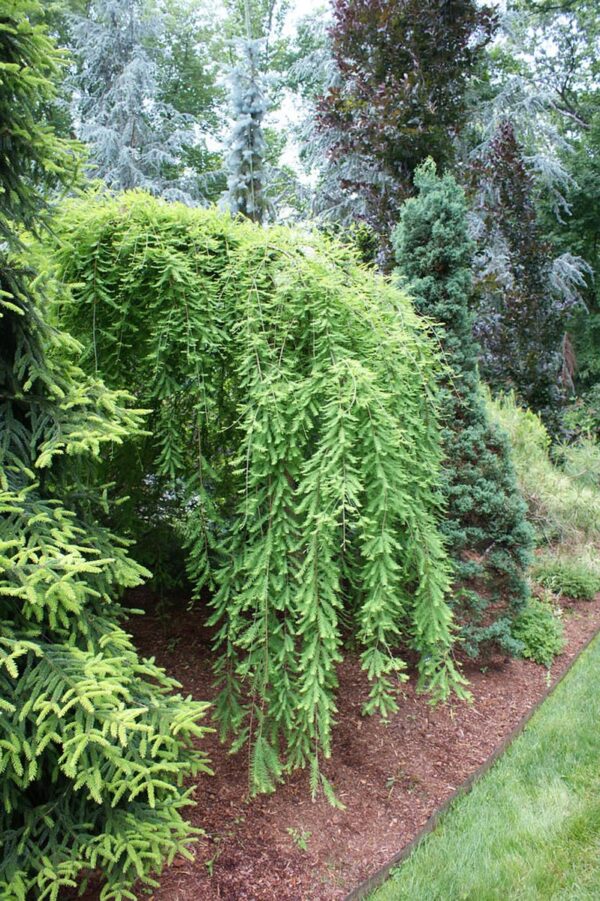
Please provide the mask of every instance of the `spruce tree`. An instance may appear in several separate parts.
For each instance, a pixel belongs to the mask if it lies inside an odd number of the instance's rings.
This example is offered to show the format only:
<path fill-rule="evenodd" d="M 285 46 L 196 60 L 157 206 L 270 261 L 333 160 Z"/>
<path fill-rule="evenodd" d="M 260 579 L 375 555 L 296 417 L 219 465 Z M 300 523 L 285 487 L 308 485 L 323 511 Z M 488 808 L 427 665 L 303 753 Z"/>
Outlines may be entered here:
<path fill-rule="evenodd" d="M 263 78 L 260 72 L 261 51 L 264 41 L 248 37 L 237 42 L 239 59 L 229 76 L 231 106 L 234 121 L 230 138 L 227 159 L 227 202 L 232 213 L 242 215 L 260 223 L 265 217 L 268 207 L 265 188 L 265 163 L 266 145 L 263 127 L 263 122 L 267 109 L 267 101 Z"/>
<path fill-rule="evenodd" d="M 525 572 L 533 539 L 525 517 L 525 505 L 518 490 L 507 438 L 488 417 L 478 373 L 478 347 L 473 337 L 473 318 L 470 308 L 473 295 L 471 264 L 474 246 L 467 233 L 467 206 L 464 193 L 450 174 L 438 178 L 433 161 L 429 160 L 416 171 L 415 182 L 419 196 L 406 202 L 393 238 L 400 272 L 407 281 L 418 312 L 432 319 L 447 362 L 442 381 L 443 442 L 446 460 L 444 473 L 447 510 L 443 529 L 454 560 L 458 582 L 455 610 L 462 627 L 462 639 L 469 652 L 476 653 L 481 642 L 495 641 L 509 652 L 518 651 L 518 645 L 510 636 L 511 621 L 527 601 L 528 587 Z"/>
<path fill-rule="evenodd" d="M 158 63 L 150 49 L 161 41 L 162 20 L 155 10 L 151 13 L 145 0 L 91 0 L 86 16 L 71 16 L 72 48 L 77 61 L 74 83 L 73 115 L 77 136 L 89 146 L 90 175 L 101 178 L 114 190 L 142 188 L 154 194 L 189 202 L 197 192 L 197 187 L 183 169 L 184 150 L 194 143 L 192 118 L 178 112 L 173 105 L 161 98 Z"/>
<path fill-rule="evenodd" d="M 159 871 L 165 859 L 185 850 L 191 832 L 180 813 L 188 801 L 181 783 L 185 775 L 207 768 L 204 756 L 190 745 L 205 730 L 197 723 L 207 706 L 172 694 L 175 684 L 152 662 L 139 659 L 121 624 L 125 614 L 118 599 L 124 588 L 139 584 L 145 573 L 129 556 L 125 545 L 104 525 L 103 492 L 95 485 L 96 459 L 105 447 L 126 440 L 140 428 L 140 415 L 126 406 L 126 396 L 85 375 L 72 360 L 82 349 L 70 337 L 47 324 L 47 301 L 35 272 L 28 268 L 19 238 L 20 229 L 38 230 L 44 219 L 44 195 L 74 179 L 74 147 L 58 139 L 44 122 L 44 111 L 53 99 L 52 78 L 58 74 L 59 57 L 40 24 L 42 8 L 31 0 L 14 0 L 0 11 L 0 420 L 0 833 L 0 896 L 7 901 L 36 897 L 55 899 L 81 875 L 99 869 L 106 881 L 101 898 L 134 897 L 128 887 L 139 878 L 151 883 L 150 871 Z"/>

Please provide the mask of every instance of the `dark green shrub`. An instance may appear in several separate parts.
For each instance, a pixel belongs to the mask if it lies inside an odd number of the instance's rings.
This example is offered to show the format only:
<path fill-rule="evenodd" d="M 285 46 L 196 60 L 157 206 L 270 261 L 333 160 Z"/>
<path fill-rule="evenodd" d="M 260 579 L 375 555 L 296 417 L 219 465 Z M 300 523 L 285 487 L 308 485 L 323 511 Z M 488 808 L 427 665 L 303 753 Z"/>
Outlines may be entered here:
<path fill-rule="evenodd" d="M 90 199 L 69 204 L 56 223 L 55 263 L 59 277 L 71 286 L 72 298 L 57 310 L 63 323 L 85 343 L 84 366 L 102 372 L 109 385 L 133 390 L 140 406 L 150 409 L 148 437 L 131 442 L 115 457 L 106 475 L 131 497 L 131 527 L 136 529 L 137 505 L 147 503 L 149 483 L 179 497 L 188 554 L 188 573 L 197 593 L 211 589 L 221 691 L 216 707 L 224 736 L 232 730 L 238 747 L 250 741 L 252 789 L 271 789 L 285 766 L 312 765 L 313 789 L 319 781 L 318 759 L 329 754 L 343 629 L 349 627 L 362 649 L 361 663 L 373 685 L 366 712 L 394 710 L 394 692 L 406 666 L 393 650 L 409 643 L 419 654 L 421 683 L 444 696 L 458 679 L 450 658 L 451 614 L 446 603 L 449 567 L 437 527 L 440 454 L 435 392 L 436 363 L 432 344 L 406 298 L 377 275 L 358 266 L 351 251 L 317 236 L 284 228 L 265 229 L 212 210 L 191 209 L 134 193 L 113 199 Z"/>
<path fill-rule="evenodd" d="M 579 557 L 559 556 L 561 557 L 542 557 L 537 559 L 532 570 L 532 576 L 540 585 L 566 597 L 575 599 L 592 600 L 600 590 L 600 571 L 583 558 Z"/>
<path fill-rule="evenodd" d="M 467 234 L 467 207 L 464 193 L 451 176 L 437 177 L 434 164 L 429 160 L 414 175 L 419 196 L 406 202 L 394 238 L 399 272 L 408 282 L 417 310 L 434 320 L 434 329 L 444 351 L 447 367 L 441 374 L 443 430 L 443 442 L 446 458 L 443 475 L 447 509 L 443 530 L 453 557 L 460 587 L 456 592 L 456 611 L 465 648 L 475 655 L 481 642 L 495 642 L 511 653 L 519 652 L 510 628 L 511 621 L 529 599 L 529 589 L 525 573 L 530 559 L 532 533 L 525 517 L 526 507 L 518 489 L 507 436 L 489 417 L 479 381 L 477 363 L 478 348 L 473 338 L 473 318 L 469 307 L 472 294 L 471 260 L 473 245 Z"/>
<path fill-rule="evenodd" d="M 565 645 L 562 622 L 557 616 L 548 602 L 535 598 L 531 598 L 526 607 L 514 621 L 512 628 L 514 638 L 522 644 L 522 656 L 539 664 L 549 667 L 557 655 L 561 653 Z"/>
<path fill-rule="evenodd" d="M 565 410 L 563 417 L 563 428 L 570 436 L 585 437 L 600 441 L 600 383 L 594 385 L 569 405 Z"/>

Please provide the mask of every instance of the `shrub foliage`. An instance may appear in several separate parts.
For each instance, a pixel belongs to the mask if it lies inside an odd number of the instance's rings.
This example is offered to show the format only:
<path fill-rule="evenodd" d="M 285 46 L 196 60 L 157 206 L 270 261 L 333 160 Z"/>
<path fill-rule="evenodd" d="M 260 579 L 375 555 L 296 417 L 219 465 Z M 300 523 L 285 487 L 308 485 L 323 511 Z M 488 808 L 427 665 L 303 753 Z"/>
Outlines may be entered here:
<path fill-rule="evenodd" d="M 544 666 L 550 667 L 555 657 L 562 652 L 565 645 L 564 632 L 562 623 L 549 602 L 532 597 L 527 605 L 516 619 L 513 625 L 513 631 L 515 638 L 523 645 L 522 656 Z"/>
<path fill-rule="evenodd" d="M 72 301 L 60 305 L 61 320 L 85 341 L 87 369 L 99 369 L 113 387 L 128 386 L 142 406 L 150 408 L 149 436 L 115 459 L 113 475 L 131 495 L 133 528 L 152 491 L 156 498 L 178 498 L 188 552 L 187 567 L 197 595 L 210 588 L 220 687 L 218 714 L 224 736 L 233 731 L 237 748 L 250 741 L 252 789 L 270 790 L 285 767 L 311 765 L 313 791 L 320 781 L 319 758 L 329 756 L 337 677 L 345 630 L 360 644 L 362 665 L 373 685 L 365 711 L 394 711 L 394 686 L 405 677 L 405 663 L 393 650 L 406 643 L 418 651 L 421 685 L 444 696 L 460 679 L 450 659 L 451 615 L 445 600 L 449 575 L 445 551 L 437 527 L 440 453 L 435 398 L 435 357 L 424 331 L 406 298 L 381 278 L 357 265 L 350 251 L 312 235 L 282 228 L 268 230 L 214 211 L 192 210 L 135 193 L 114 199 L 71 203 L 59 219 L 54 257 L 59 277 L 71 285 Z"/>
<path fill-rule="evenodd" d="M 475 654 L 481 642 L 493 640 L 511 652 L 517 651 L 510 622 L 528 600 L 529 590 L 525 574 L 533 538 L 525 517 L 526 507 L 518 488 L 506 434 L 488 417 L 477 369 L 478 347 L 473 337 L 471 261 L 474 246 L 467 236 L 467 207 L 464 193 L 451 176 L 438 177 L 431 159 L 416 171 L 415 180 L 419 195 L 405 203 L 394 239 L 400 274 L 408 280 L 417 310 L 436 321 L 436 332 L 445 354 L 447 368 L 441 373 L 442 391 L 443 440 L 446 460 L 443 476 L 448 508 L 443 528 L 453 554 L 459 585 L 456 609 L 462 625 L 462 637 L 468 650 Z"/>
<path fill-rule="evenodd" d="M 138 877 L 151 882 L 148 872 L 160 869 L 164 858 L 185 851 L 190 832 L 179 811 L 187 801 L 182 782 L 184 775 L 206 767 L 203 755 L 191 749 L 191 738 L 203 734 L 198 722 L 206 706 L 171 694 L 174 685 L 153 662 L 140 660 L 119 623 L 124 614 L 116 598 L 122 588 L 140 583 L 145 571 L 130 559 L 125 546 L 102 524 L 102 492 L 94 488 L 94 461 L 101 449 L 139 430 L 139 414 L 126 408 L 123 395 L 86 376 L 72 362 L 79 345 L 46 323 L 46 302 L 34 273 L 26 269 L 17 231 L 23 226 L 34 227 L 42 214 L 44 189 L 65 183 L 73 177 L 72 149 L 42 125 L 44 104 L 52 98 L 51 78 L 57 69 L 57 55 L 41 27 L 32 24 L 28 16 L 41 16 L 38 4 L 16 0 L 0 16 L 0 236 L 0 491 L 0 834 L 2 838 L 0 897 L 12 901 L 33 897 L 56 899 L 62 886 L 74 886 L 79 873 L 99 868 L 107 879 L 101 898 L 136 897 L 127 889 Z"/>

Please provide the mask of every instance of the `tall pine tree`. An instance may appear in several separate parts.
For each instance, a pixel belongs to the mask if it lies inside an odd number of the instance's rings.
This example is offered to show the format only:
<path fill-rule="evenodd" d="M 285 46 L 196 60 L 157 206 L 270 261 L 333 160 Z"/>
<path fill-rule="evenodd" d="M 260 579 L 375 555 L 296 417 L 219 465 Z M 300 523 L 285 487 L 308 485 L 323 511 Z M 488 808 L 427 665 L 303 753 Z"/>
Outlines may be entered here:
<path fill-rule="evenodd" d="M 191 831 L 179 812 L 188 801 L 182 785 L 184 775 L 206 769 L 205 757 L 190 744 L 204 729 L 197 724 L 206 706 L 171 694 L 175 683 L 150 661 L 140 660 L 120 623 L 125 614 L 117 598 L 124 588 L 139 584 L 145 572 L 129 558 L 126 548 L 104 525 L 102 491 L 94 487 L 95 460 L 107 445 L 121 442 L 139 429 L 139 414 L 126 408 L 124 394 L 108 390 L 98 379 L 86 377 L 72 360 L 82 349 L 71 338 L 49 326 L 45 318 L 46 301 L 35 273 L 28 269 L 18 235 L 24 226 L 33 231 L 43 222 L 45 193 L 73 180 L 73 149 L 44 124 L 44 110 L 53 98 L 51 79 L 57 74 L 59 57 L 40 24 L 42 8 L 31 0 L 14 0 L 0 11 L 0 510 L 0 831 L 0 896 L 7 901 L 21 901 L 32 896 L 56 899 L 62 888 L 75 886 L 78 875 L 98 869 L 107 881 L 101 897 L 122 899 L 135 879 L 153 883 L 149 875 L 177 852 L 186 853 Z"/>
<path fill-rule="evenodd" d="M 455 593 L 457 617 L 462 625 L 462 639 L 470 653 L 476 653 L 480 643 L 494 641 L 509 652 L 519 651 L 518 644 L 511 638 L 511 622 L 526 602 L 529 594 L 525 573 L 533 538 L 525 517 L 525 505 L 519 494 L 506 437 L 488 418 L 478 374 L 478 347 L 473 337 L 471 258 L 475 248 L 467 233 L 467 206 L 464 193 L 451 176 L 437 177 L 434 161 L 428 160 L 414 174 L 418 196 L 405 202 L 394 240 L 399 271 L 408 281 L 417 310 L 433 320 L 448 364 L 442 379 L 443 442 L 446 458 L 444 475 L 447 510 L 444 530 L 455 564 L 460 589 Z"/>

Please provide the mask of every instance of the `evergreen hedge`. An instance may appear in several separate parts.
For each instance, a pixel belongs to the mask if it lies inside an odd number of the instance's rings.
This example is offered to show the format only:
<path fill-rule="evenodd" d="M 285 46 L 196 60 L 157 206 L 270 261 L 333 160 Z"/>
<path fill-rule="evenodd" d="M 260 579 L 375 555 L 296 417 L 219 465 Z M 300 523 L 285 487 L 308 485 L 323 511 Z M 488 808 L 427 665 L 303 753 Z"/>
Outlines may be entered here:
<path fill-rule="evenodd" d="M 406 298 L 382 278 L 359 266 L 350 251 L 315 235 L 283 228 L 264 229 L 213 210 L 192 209 L 133 193 L 70 203 L 58 218 L 53 256 L 56 275 L 71 288 L 71 299 L 57 305 L 59 320 L 85 343 L 84 367 L 102 373 L 111 387 L 131 389 L 139 405 L 150 409 L 149 437 L 129 443 L 115 458 L 110 474 L 131 497 L 129 520 L 133 535 L 151 541 L 150 527 L 159 509 L 178 522 L 187 547 L 187 569 L 197 596 L 210 589 L 220 695 L 216 706 L 223 736 L 235 733 L 234 749 L 251 742 L 251 789 L 270 790 L 285 769 L 310 764 L 313 792 L 320 785 L 333 797 L 318 762 L 330 753 L 337 675 L 346 634 L 361 647 L 361 663 L 373 685 L 365 712 L 395 710 L 394 692 L 407 667 L 397 648 L 416 648 L 421 686 L 443 697 L 461 682 L 449 653 L 452 641 L 451 615 L 445 600 L 450 571 L 438 528 L 440 456 L 434 349 Z"/>
<path fill-rule="evenodd" d="M 400 274 L 407 280 L 417 310 L 437 323 L 435 330 L 444 352 L 447 368 L 441 373 L 443 442 L 446 459 L 443 475 L 447 509 L 443 529 L 454 559 L 456 576 L 455 611 L 460 624 L 462 641 L 470 654 L 476 654 L 482 643 L 496 643 L 512 654 L 521 650 L 511 631 L 511 623 L 529 601 L 527 574 L 534 534 L 526 520 L 526 505 L 520 494 L 506 434 L 489 418 L 478 375 L 478 346 L 473 336 L 471 259 L 474 247 L 467 230 L 467 203 L 463 192 L 451 175 L 437 176 L 434 162 L 429 160 L 418 169 L 414 178 L 419 195 L 406 202 L 393 238 Z"/>
<path fill-rule="evenodd" d="M 140 660 L 120 623 L 125 614 L 117 599 L 123 589 L 140 583 L 145 571 L 129 557 L 126 546 L 103 525 L 103 492 L 95 485 L 96 459 L 110 445 L 124 441 L 140 429 L 140 414 L 127 407 L 124 394 L 107 389 L 98 378 L 88 377 L 73 362 L 81 348 L 65 334 L 49 326 L 46 316 L 47 301 L 37 275 L 27 267 L 18 234 L 21 227 L 38 228 L 44 211 L 44 192 L 72 181 L 75 170 L 74 147 L 59 140 L 44 124 L 44 110 L 53 100 L 52 79 L 58 71 L 59 57 L 39 22 L 42 12 L 38 3 L 15 0 L 0 10 L 0 397 L 0 891 L 3 900 L 22 901 L 30 897 L 57 899 L 62 888 L 75 886 L 79 877 L 97 869 L 106 877 L 100 898 L 136 898 L 129 888 L 137 878 L 154 885 L 150 872 L 160 870 L 164 859 L 185 853 L 192 832 L 180 814 L 187 800 L 183 777 L 206 768 L 205 756 L 191 745 L 205 730 L 198 724 L 207 706 L 171 693 L 175 685 L 152 661 Z"/>

